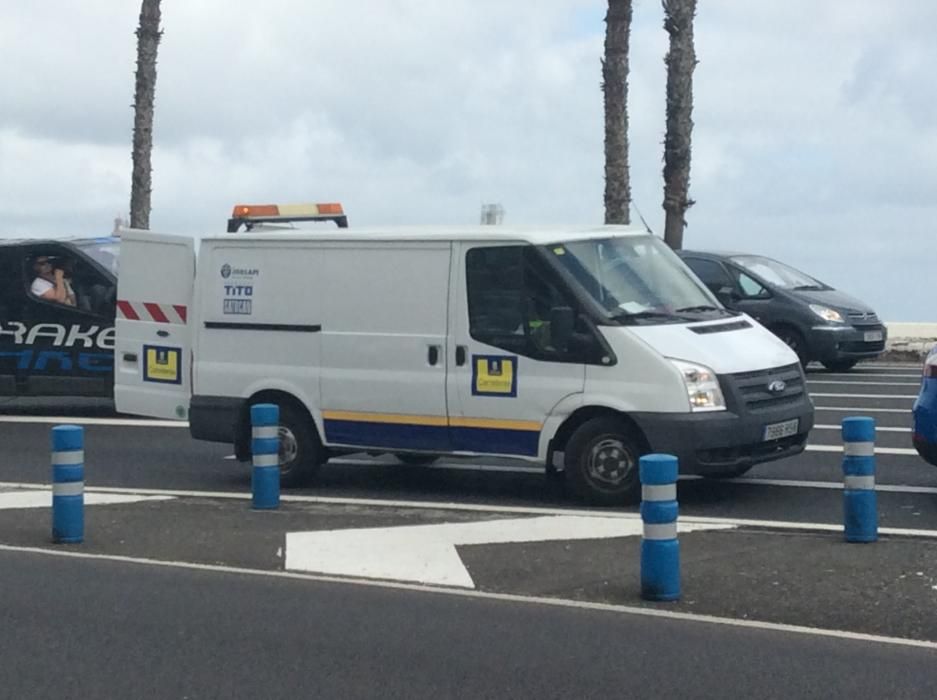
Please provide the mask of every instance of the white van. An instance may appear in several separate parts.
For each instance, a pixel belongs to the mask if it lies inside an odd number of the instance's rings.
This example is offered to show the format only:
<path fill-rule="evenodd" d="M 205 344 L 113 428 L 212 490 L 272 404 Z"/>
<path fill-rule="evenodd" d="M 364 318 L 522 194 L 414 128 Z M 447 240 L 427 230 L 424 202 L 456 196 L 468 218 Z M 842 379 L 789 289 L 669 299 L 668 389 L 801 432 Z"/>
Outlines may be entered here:
<path fill-rule="evenodd" d="M 427 462 L 440 456 L 517 458 L 562 471 L 577 495 L 595 504 L 617 504 L 639 494 L 638 456 L 653 451 L 678 455 L 682 472 L 715 476 L 740 475 L 754 464 L 801 453 L 813 423 L 813 409 L 797 357 L 782 341 L 744 314 L 726 310 L 661 240 L 639 229 L 607 226 L 584 229 L 509 228 L 500 226 L 246 233 L 201 238 L 197 260 L 194 239 L 132 230 L 123 231 L 116 328 L 115 395 L 119 412 L 189 420 L 193 438 L 232 443 L 239 460 L 250 460 L 249 407 L 256 402 L 273 402 L 281 408 L 281 475 L 284 486 L 303 482 L 332 456 L 349 452 L 394 453 L 406 462 Z"/>

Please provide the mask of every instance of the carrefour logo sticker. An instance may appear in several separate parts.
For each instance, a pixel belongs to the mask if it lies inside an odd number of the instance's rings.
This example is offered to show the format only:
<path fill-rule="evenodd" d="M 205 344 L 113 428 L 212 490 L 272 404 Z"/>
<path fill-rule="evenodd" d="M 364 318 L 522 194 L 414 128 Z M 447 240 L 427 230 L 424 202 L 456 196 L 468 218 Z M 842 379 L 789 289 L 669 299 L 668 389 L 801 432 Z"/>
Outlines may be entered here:
<path fill-rule="evenodd" d="M 472 388 L 473 395 L 482 396 L 507 397 L 517 397 L 517 356 L 473 355 L 472 360 L 473 373 Z"/>

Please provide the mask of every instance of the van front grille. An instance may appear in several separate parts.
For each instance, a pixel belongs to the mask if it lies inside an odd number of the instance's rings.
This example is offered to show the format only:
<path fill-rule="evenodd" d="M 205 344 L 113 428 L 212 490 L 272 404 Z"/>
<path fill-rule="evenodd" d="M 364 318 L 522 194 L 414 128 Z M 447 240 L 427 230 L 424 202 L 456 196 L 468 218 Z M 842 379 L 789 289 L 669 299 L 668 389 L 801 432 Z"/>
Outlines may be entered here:
<path fill-rule="evenodd" d="M 754 412 L 766 409 L 798 404 L 803 400 L 806 390 L 803 372 L 799 364 L 792 365 L 766 370 L 722 375 L 723 389 L 727 396 L 727 401 L 734 401 L 736 410 L 742 408 Z"/>

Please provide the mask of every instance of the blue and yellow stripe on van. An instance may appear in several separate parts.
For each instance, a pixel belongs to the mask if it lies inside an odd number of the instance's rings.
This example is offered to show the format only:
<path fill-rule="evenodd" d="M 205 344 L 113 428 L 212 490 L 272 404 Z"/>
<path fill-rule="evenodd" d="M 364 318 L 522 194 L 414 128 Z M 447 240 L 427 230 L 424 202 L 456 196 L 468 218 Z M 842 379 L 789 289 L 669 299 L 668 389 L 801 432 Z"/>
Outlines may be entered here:
<path fill-rule="evenodd" d="M 327 410 L 322 413 L 327 444 L 432 451 L 458 451 L 525 456 L 537 456 L 542 424 L 534 421 L 397 414 Z"/>

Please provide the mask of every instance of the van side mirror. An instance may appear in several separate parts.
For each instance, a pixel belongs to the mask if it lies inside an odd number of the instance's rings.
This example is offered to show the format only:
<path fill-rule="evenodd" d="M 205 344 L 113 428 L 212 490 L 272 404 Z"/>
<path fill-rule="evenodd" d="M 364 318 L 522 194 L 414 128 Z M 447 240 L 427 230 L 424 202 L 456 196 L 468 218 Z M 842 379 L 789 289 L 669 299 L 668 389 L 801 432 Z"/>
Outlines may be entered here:
<path fill-rule="evenodd" d="M 725 305 L 729 306 L 740 301 L 741 297 L 736 290 L 729 286 L 723 286 L 714 291 L 714 292 L 718 300 Z"/>
<path fill-rule="evenodd" d="M 560 351 L 566 351 L 569 347 L 572 338 L 575 321 L 575 314 L 572 308 L 565 306 L 551 307 L 550 316 L 550 334 L 552 345 Z"/>

